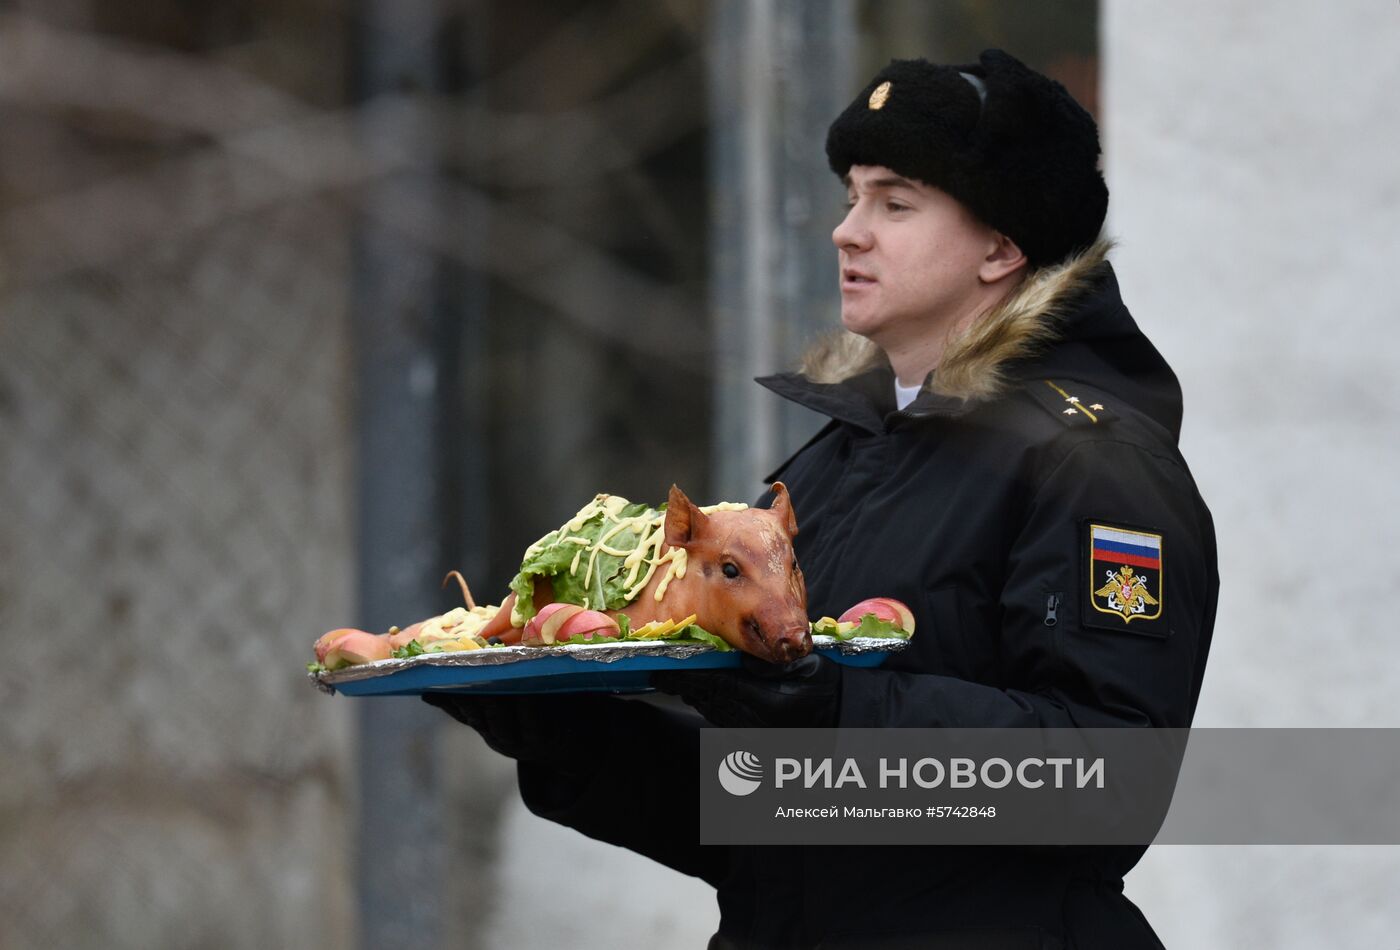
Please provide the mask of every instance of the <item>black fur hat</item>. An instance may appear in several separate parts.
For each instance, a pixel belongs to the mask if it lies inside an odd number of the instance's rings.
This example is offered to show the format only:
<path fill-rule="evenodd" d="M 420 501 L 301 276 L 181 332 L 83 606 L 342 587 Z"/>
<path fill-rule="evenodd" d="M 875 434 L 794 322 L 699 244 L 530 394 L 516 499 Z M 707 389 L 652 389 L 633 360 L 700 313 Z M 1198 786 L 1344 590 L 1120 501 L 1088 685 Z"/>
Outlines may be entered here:
<path fill-rule="evenodd" d="M 880 72 L 829 128 L 826 147 L 830 168 L 844 178 L 852 165 L 877 165 L 937 187 L 958 199 L 984 222 L 1015 240 L 1034 267 L 1055 263 L 1095 242 L 1106 215 L 1108 192 L 1098 167 L 1099 143 L 1095 121 L 1060 84 L 1032 70 L 1002 50 L 986 50 L 977 65 L 943 66 L 920 60 L 895 60 Z"/>

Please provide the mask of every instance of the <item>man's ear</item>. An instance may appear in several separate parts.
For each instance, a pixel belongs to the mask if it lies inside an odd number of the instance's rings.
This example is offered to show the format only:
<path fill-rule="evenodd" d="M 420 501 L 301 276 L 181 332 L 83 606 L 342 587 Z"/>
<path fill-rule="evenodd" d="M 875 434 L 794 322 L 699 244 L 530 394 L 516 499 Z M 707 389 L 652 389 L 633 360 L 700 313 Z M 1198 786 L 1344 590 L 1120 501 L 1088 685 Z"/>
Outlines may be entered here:
<path fill-rule="evenodd" d="M 999 232 L 993 232 L 996 243 L 984 259 L 979 269 L 979 279 L 986 284 L 996 283 L 1027 266 L 1028 262 L 1024 253 L 1012 239 Z"/>
<path fill-rule="evenodd" d="M 673 484 L 669 493 L 664 525 L 666 543 L 675 547 L 687 547 L 696 539 L 703 536 L 709 518 L 695 506 L 680 488 Z"/>

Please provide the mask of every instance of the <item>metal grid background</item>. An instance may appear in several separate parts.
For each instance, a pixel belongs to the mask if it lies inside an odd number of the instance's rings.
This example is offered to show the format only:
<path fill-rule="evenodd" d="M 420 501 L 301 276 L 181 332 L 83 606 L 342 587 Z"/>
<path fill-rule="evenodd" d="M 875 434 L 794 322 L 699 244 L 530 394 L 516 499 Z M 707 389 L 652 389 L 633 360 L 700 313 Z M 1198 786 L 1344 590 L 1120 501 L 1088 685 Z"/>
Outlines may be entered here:
<path fill-rule="evenodd" d="M 629 461 L 625 492 L 651 483 L 648 469 L 702 469 L 708 445 L 690 427 L 665 438 L 631 409 L 641 391 L 651 409 L 706 405 L 704 306 L 695 292 L 705 253 L 642 163 L 694 131 L 704 111 L 665 108 L 702 77 L 696 57 L 656 57 L 688 10 L 623 2 L 589 5 L 521 41 L 520 57 L 500 78 L 499 110 L 408 90 L 352 107 L 343 100 L 345 65 L 318 30 L 345 37 L 350 27 L 339 4 L 245 5 L 240 15 L 268 31 L 221 47 L 168 21 L 171 40 L 132 10 L 130 23 L 99 3 L 0 14 L 0 632 L 6 659 L 0 668 L 0 947 L 349 947 L 355 941 L 356 842 L 355 716 L 312 690 L 300 674 L 311 637 L 330 626 L 355 624 L 355 369 L 352 306 L 355 228 L 367 221 L 419 249 L 419 259 L 490 276 L 500 291 L 473 370 L 501 374 L 495 435 L 529 430 L 551 446 L 538 472 L 502 482 L 507 510 L 533 508 L 530 524 L 498 519 L 502 549 L 515 553 L 556 513 L 529 503 L 550 485 L 552 505 L 576 507 L 619 456 Z M 473 883 L 434 896 L 454 947 L 483 942 L 481 905 L 505 902 L 492 875 L 512 772 L 459 728 L 415 743 L 437 766 L 453 820 L 443 827 L 450 880 Z M 549 399 L 569 409 L 540 423 L 524 404 L 543 319 L 575 347 L 563 355 L 603 385 L 594 416 L 564 386 Z M 604 55 L 555 85 L 574 106 L 524 94 L 542 60 L 593 44 Z M 625 213 L 610 211 L 590 189 L 604 178 L 631 195 Z M 582 437 L 606 438 L 585 466 L 570 463 Z M 655 271 L 690 267 L 690 294 Z M 430 167 L 438 174 L 429 206 L 414 185 Z M 475 6 L 440 7 L 444 31 Z M 635 268 L 636 247 L 662 263 Z M 489 240 L 473 223 L 494 220 Z"/>
<path fill-rule="evenodd" d="M 0 498 L 0 623 L 8 659 L 0 673 L 8 713 L 0 722 L 6 767 L 0 773 L 0 908 L 6 946 L 211 946 L 336 945 L 344 937 L 321 913 L 348 903 L 342 847 L 349 734 L 345 723 L 305 688 L 293 663 L 307 635 L 350 609 L 349 465 L 346 390 L 343 213 L 330 202 L 312 200 L 231 218 L 200 235 L 136 246 L 117 268 L 83 268 L 8 287 L 0 299 Z"/>

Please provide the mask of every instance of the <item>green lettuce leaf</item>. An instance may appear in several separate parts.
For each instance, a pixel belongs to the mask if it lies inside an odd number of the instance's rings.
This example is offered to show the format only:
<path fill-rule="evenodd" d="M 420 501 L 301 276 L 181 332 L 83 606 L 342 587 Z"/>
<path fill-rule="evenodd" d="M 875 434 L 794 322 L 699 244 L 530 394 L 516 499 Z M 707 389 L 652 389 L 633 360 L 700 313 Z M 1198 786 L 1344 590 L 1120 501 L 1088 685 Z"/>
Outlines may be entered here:
<path fill-rule="evenodd" d="M 859 626 L 853 629 L 850 636 L 857 637 L 892 638 L 907 638 L 908 635 L 889 621 L 881 619 L 871 612 L 862 616 Z"/>
<path fill-rule="evenodd" d="M 666 635 L 661 639 L 689 640 L 707 643 L 720 652 L 727 652 L 733 649 L 728 643 L 716 635 L 705 630 L 696 624 L 692 624 Z"/>
<path fill-rule="evenodd" d="M 654 516 L 658 510 L 642 503 L 631 503 L 622 508 L 617 519 L 600 510 L 589 517 L 578 530 L 568 532 L 566 536 L 559 530 L 548 533 L 525 559 L 510 586 L 516 595 L 516 612 L 527 621 L 537 613 L 533 600 L 535 579 L 542 577 L 550 578 L 555 600 L 601 611 L 620 609 L 629 602 L 626 593 L 627 570 L 624 566 L 625 556 L 637 548 L 642 536 L 629 528 L 612 535 L 606 546 L 625 553 L 616 555 L 601 551 L 594 557 L 592 572 L 588 567 L 590 549 L 565 538 L 580 537 L 595 543 L 621 520 L 639 516 Z M 577 569 L 571 574 L 570 567 L 581 550 Z"/>
<path fill-rule="evenodd" d="M 841 631 L 836 625 L 817 622 L 812 625 L 812 634 L 830 636 L 843 641 L 858 637 L 887 638 L 907 639 L 909 635 L 889 621 L 881 619 L 872 612 L 862 615 L 859 625 L 847 631 Z"/>
<path fill-rule="evenodd" d="M 390 655 L 394 658 L 409 658 L 420 655 L 426 651 L 418 640 L 415 639 L 410 641 L 405 645 L 394 649 Z"/>
<path fill-rule="evenodd" d="M 720 652 L 726 652 L 734 648 L 718 636 L 707 631 L 697 624 L 691 624 L 684 627 L 675 629 L 659 637 L 652 637 L 636 638 L 644 642 L 664 640 L 669 641 L 685 641 L 707 643 Z"/>
<path fill-rule="evenodd" d="M 556 640 L 556 645 L 565 644 L 590 644 L 611 643 L 616 642 L 620 638 L 614 637 L 596 637 L 592 639 L 588 639 L 582 634 L 577 634 L 565 640 Z"/>
<path fill-rule="evenodd" d="M 511 580 L 510 587 L 516 594 L 515 610 L 527 620 L 535 614 L 533 599 L 535 578 L 539 576 L 550 576 L 567 571 L 578 546 L 571 543 L 561 543 L 560 532 L 556 530 L 546 535 L 538 544 L 536 550 L 525 558 L 517 575 Z M 586 535 L 586 531 L 580 531 L 580 535 Z"/>

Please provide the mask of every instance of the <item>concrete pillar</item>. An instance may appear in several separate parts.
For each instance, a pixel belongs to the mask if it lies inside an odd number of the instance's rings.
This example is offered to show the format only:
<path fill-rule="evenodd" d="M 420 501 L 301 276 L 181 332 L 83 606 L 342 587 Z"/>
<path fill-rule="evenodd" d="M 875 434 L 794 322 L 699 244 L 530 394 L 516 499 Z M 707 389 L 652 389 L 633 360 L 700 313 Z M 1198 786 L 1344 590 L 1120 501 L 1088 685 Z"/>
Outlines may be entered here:
<path fill-rule="evenodd" d="M 432 249 L 365 216 L 354 233 L 352 313 L 357 447 L 357 533 L 359 625 L 376 632 L 439 612 L 436 580 L 447 545 L 441 510 L 448 449 L 438 431 L 444 312 L 439 304 L 440 266 Z M 442 939 L 445 892 L 444 800 L 432 741 L 441 716 L 410 696 L 358 699 L 353 710 L 358 724 L 358 805 L 355 839 L 356 916 L 363 949 L 437 947 Z M 352 77 L 358 100 L 415 88 L 435 91 L 442 81 L 436 41 L 440 13 L 434 0 L 403 2 L 364 0 L 359 5 Z M 436 163 L 427 155 L 414 171 L 368 184 L 362 200 L 371 211 L 408 195 L 432 207 L 438 186 Z M 366 153 L 389 141 L 424 150 L 433 139 L 418 112 L 397 112 L 361 128 Z"/>
<path fill-rule="evenodd" d="M 854 6 L 850 0 L 753 0 L 718 0 L 713 4 L 710 43 L 712 305 L 715 323 L 716 498 L 750 500 L 762 490 L 761 478 L 820 426 L 819 416 L 787 404 L 754 385 L 752 377 L 790 368 L 811 338 L 840 324 L 834 252 L 828 235 L 838 220 L 843 196 L 824 160 L 825 128 L 851 98 L 855 36 Z"/>

